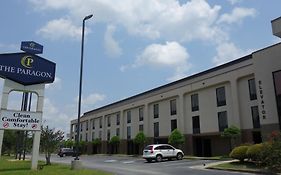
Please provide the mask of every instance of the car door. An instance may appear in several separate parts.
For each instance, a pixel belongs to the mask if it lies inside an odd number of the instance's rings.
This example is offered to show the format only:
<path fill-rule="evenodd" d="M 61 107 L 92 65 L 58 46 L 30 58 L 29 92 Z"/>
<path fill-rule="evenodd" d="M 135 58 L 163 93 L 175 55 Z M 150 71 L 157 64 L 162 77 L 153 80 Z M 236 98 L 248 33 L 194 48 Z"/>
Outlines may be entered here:
<path fill-rule="evenodd" d="M 169 145 L 166 145 L 165 148 L 167 153 L 167 157 L 175 157 L 176 155 L 175 156 L 175 152 L 174 148 Z"/>

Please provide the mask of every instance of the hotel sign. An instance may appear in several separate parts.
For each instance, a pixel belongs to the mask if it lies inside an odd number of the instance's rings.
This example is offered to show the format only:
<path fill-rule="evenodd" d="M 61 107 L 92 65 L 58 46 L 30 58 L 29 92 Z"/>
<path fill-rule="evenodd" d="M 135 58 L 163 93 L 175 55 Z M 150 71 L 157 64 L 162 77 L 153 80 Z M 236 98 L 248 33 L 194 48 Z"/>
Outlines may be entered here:
<path fill-rule="evenodd" d="M 1 110 L 0 119 L 0 129 L 4 129 L 21 130 L 29 130 L 34 131 L 38 130 L 38 132 L 41 128 L 42 118 L 42 113 L 40 112 L 28 112 L 24 111 L 6 110 Z"/>
<path fill-rule="evenodd" d="M 43 46 L 33 41 L 22 41 L 21 44 L 21 50 L 25 51 L 29 53 L 35 54 L 39 54 L 43 53 Z"/>
<path fill-rule="evenodd" d="M 54 81 L 55 75 L 55 70 L 56 64 L 39 56 L 27 53 L 11 53 L 7 54 L 0 54 L 0 77 L 9 79 L 23 85 L 29 85 L 45 83 L 51 83 Z"/>

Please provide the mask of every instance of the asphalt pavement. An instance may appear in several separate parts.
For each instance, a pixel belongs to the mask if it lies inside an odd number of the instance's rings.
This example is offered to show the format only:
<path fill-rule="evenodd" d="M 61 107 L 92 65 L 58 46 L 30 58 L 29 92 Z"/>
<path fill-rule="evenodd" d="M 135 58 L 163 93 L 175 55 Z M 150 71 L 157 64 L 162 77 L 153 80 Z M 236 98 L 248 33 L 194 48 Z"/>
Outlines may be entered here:
<path fill-rule="evenodd" d="M 93 169 L 97 169 L 107 171 L 117 175 L 223 175 L 252 174 L 250 173 L 246 173 L 234 172 L 215 170 L 205 169 L 208 165 L 213 164 L 220 163 L 219 161 L 209 160 L 191 160 L 187 159 L 157 162 L 148 163 L 143 159 L 139 157 L 121 156 L 96 155 L 83 155 L 79 157 L 82 162 L 83 167 Z M 52 155 L 51 162 L 70 164 L 74 157 L 60 157 L 56 155 Z M 39 159 L 44 160 L 44 156 L 42 154 Z"/>

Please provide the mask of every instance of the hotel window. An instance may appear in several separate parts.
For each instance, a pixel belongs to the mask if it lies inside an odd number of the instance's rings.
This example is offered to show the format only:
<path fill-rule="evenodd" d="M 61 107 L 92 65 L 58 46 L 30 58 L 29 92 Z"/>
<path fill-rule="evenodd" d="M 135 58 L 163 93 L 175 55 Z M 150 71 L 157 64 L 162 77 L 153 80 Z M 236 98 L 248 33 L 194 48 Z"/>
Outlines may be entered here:
<path fill-rule="evenodd" d="M 176 115 L 177 113 L 176 99 L 172 99 L 174 100 L 170 100 L 170 114 L 172 115 Z"/>
<path fill-rule="evenodd" d="M 118 136 L 119 138 L 120 132 L 120 128 L 116 128 L 116 136 Z"/>
<path fill-rule="evenodd" d="M 78 125 L 76 124 L 75 124 L 75 131 L 76 133 L 78 129 Z"/>
<path fill-rule="evenodd" d="M 200 120 L 199 116 L 193 116 L 192 119 L 193 133 L 194 134 L 199 134 L 200 132 Z"/>
<path fill-rule="evenodd" d="M 191 107 L 192 111 L 198 111 L 199 109 L 199 101 L 198 94 L 195 94 L 191 95 Z"/>
<path fill-rule="evenodd" d="M 102 131 L 99 131 L 99 139 L 103 140 L 102 139 Z"/>
<path fill-rule="evenodd" d="M 158 118 L 159 116 L 159 104 L 154 104 L 153 107 L 153 114 L 154 118 Z"/>
<path fill-rule="evenodd" d="M 254 106 L 252 107 L 251 108 L 252 118 L 253 124 L 253 128 L 260 128 L 260 124 L 259 113 L 258 106 Z"/>
<path fill-rule="evenodd" d="M 81 123 L 80 126 L 80 131 L 83 131 L 83 123 Z"/>
<path fill-rule="evenodd" d="M 252 79 L 248 80 L 249 91 L 250 99 L 251 100 L 256 100 L 257 99 L 257 95 L 256 88 L 255 79 Z"/>
<path fill-rule="evenodd" d="M 274 85 L 275 89 L 275 93 L 277 105 L 277 109 L 279 120 L 279 128 L 281 128 L 281 70 L 278 71 L 273 73 Z M 261 81 L 260 83 L 262 83 Z"/>
<path fill-rule="evenodd" d="M 99 120 L 99 127 L 102 128 L 102 117 L 100 117 Z"/>
<path fill-rule="evenodd" d="M 154 125 L 154 137 L 159 137 L 159 122 L 155 122 Z"/>
<path fill-rule="evenodd" d="M 177 129 L 177 119 L 173 119 L 175 120 L 171 120 L 171 132 L 175 129 Z"/>
<path fill-rule="evenodd" d="M 110 130 L 107 130 L 107 141 L 110 141 Z"/>
<path fill-rule="evenodd" d="M 95 138 L 95 132 L 92 132 L 92 142 Z"/>
<path fill-rule="evenodd" d="M 92 128 L 94 131 L 95 127 L 95 119 L 92 119 Z"/>
<path fill-rule="evenodd" d="M 227 113 L 226 111 L 221 111 L 223 112 L 218 112 L 218 119 L 219 131 L 222 132 L 223 132 L 225 128 L 228 128 Z"/>
<path fill-rule="evenodd" d="M 127 111 L 127 123 L 131 123 L 131 111 Z"/>
<path fill-rule="evenodd" d="M 86 121 L 86 131 L 88 131 L 88 121 Z"/>
<path fill-rule="evenodd" d="M 140 124 L 139 127 L 139 132 L 142 132 L 143 130 L 143 124 Z"/>
<path fill-rule="evenodd" d="M 139 121 L 143 121 L 143 114 L 144 116 L 143 112 L 144 112 L 142 107 L 140 108 L 139 109 Z"/>
<path fill-rule="evenodd" d="M 131 127 L 129 126 L 127 126 L 127 139 L 131 139 Z"/>
<path fill-rule="evenodd" d="M 226 105 L 226 100 L 225 91 L 225 87 L 221 87 L 216 89 L 217 104 L 218 108 L 220 106 L 222 106 Z"/>
<path fill-rule="evenodd" d="M 111 117 L 109 115 L 107 118 L 107 126 L 110 127 L 111 125 Z"/>
<path fill-rule="evenodd" d="M 119 125 L 120 123 L 120 116 L 119 112 L 116 116 L 116 125 Z"/>

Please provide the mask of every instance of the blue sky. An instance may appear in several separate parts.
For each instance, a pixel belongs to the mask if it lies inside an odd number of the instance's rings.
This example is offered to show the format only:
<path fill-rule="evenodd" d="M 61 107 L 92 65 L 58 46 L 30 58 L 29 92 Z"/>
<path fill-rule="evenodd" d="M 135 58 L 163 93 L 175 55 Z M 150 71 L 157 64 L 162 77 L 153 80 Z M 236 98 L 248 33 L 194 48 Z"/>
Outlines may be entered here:
<path fill-rule="evenodd" d="M 34 41 L 44 45 L 44 52 L 41 56 L 56 63 L 57 67 L 55 83 L 46 86 L 44 109 L 44 123 L 69 133 L 70 120 L 77 118 L 77 106 L 80 60 L 81 38 L 81 27 L 83 18 L 91 13 L 95 16 L 86 22 L 86 29 L 84 55 L 83 88 L 82 113 L 137 94 L 216 66 L 248 54 L 254 51 L 279 42 L 272 34 L 270 21 L 280 16 L 281 1 L 271 0 L 264 1 L 248 0 L 193 0 L 189 1 L 183 0 L 124 0 L 120 1 L 106 0 L 11 0 L 2 2 L 0 8 L 1 21 L 0 36 L 0 53 L 20 52 L 20 41 Z"/>

